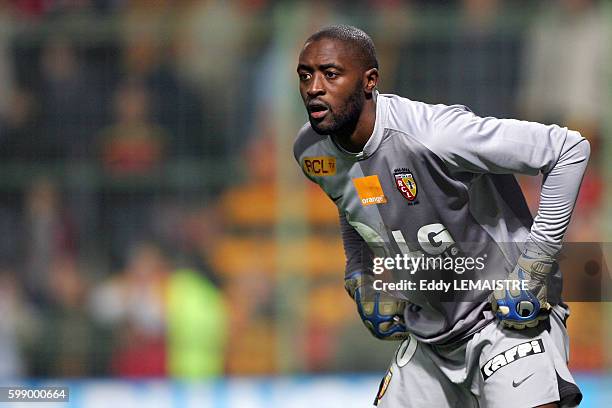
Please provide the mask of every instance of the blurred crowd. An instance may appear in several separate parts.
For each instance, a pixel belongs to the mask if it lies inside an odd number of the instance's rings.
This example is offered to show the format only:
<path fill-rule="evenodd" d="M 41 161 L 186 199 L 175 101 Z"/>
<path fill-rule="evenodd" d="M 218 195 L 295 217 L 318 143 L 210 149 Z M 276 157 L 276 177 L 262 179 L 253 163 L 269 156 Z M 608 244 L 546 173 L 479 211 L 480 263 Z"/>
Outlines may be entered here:
<path fill-rule="evenodd" d="M 611 21 L 606 4 L 595 0 L 510 1 L 506 0 L 386 0 L 285 2 L 277 0 L 0 0 L 0 315 L 0 377 L 92 377 L 97 376 L 198 378 L 228 374 L 378 370 L 385 366 L 393 346 L 369 339 L 342 287 L 343 256 L 335 207 L 318 189 L 299 178 L 297 166 L 281 168 L 279 138 L 292 139 L 306 115 L 290 118 L 292 133 L 280 135 L 275 100 L 286 93 L 300 110 L 293 70 L 301 40 L 325 23 L 346 22 L 365 28 L 377 44 L 382 76 L 380 90 L 432 103 L 464 103 L 480 116 L 514 117 L 564 125 L 580 131 L 592 142 L 593 154 L 567 241 L 602 241 L 603 178 L 609 98 Z M 575 305 L 576 314 L 588 312 L 593 318 L 571 328 L 573 343 L 572 365 L 580 369 L 601 369 L 603 360 L 602 312 L 596 303 Z M 302 240 L 283 242 L 278 208 L 281 200 L 290 204 L 282 217 L 301 220 Z M 540 178 L 520 178 L 532 209 L 537 207 Z M 279 193 L 279 173 L 296 173 L 296 194 Z"/>

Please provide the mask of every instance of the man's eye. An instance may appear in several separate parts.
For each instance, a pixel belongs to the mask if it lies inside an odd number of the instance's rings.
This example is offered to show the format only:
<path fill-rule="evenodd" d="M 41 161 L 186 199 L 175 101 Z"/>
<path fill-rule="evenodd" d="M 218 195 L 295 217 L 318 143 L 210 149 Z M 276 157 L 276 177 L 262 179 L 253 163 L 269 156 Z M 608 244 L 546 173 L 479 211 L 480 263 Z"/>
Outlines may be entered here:
<path fill-rule="evenodd" d="M 336 78 L 338 75 L 338 74 L 334 72 L 329 71 L 327 72 L 326 73 L 326 77 L 330 79 Z"/>
<path fill-rule="evenodd" d="M 305 81 L 309 79 L 310 78 L 310 74 L 308 73 L 299 73 L 299 78 L 301 81 Z"/>

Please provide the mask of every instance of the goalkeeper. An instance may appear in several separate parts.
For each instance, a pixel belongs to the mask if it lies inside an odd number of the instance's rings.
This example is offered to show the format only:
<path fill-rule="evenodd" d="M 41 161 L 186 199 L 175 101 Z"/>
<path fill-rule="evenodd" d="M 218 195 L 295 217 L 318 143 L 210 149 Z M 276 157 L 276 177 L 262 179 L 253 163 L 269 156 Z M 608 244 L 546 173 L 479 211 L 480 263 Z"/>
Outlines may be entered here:
<path fill-rule="evenodd" d="M 345 283 L 367 328 L 378 338 L 402 340 L 374 402 L 381 407 L 577 407 L 582 396 L 567 367 L 569 346 L 565 323 L 570 311 L 560 298 L 560 273 L 555 263 L 574 205 L 590 153 L 588 142 L 577 132 L 556 126 L 515 120 L 478 117 L 464 106 L 431 105 L 377 92 L 378 68 L 374 46 L 368 35 L 355 27 L 339 25 L 326 28 L 309 37 L 300 54 L 297 70 L 300 92 L 310 119 L 300 130 L 293 151 L 306 177 L 318 184 L 337 205 L 347 261 Z M 497 280 L 511 279 L 527 283 L 519 289 L 455 291 L 451 294 L 424 290 L 409 290 L 384 293 L 373 289 L 375 279 L 401 279 L 452 281 L 462 272 L 461 278 Z M 388 271 L 379 276 L 373 274 L 373 257 L 392 257 L 400 254 L 436 258 L 479 257 L 486 260 L 484 268 L 461 272 L 431 270 L 402 275 L 400 270 Z M 515 178 L 513 174 L 544 175 L 538 213 L 533 220 Z"/>

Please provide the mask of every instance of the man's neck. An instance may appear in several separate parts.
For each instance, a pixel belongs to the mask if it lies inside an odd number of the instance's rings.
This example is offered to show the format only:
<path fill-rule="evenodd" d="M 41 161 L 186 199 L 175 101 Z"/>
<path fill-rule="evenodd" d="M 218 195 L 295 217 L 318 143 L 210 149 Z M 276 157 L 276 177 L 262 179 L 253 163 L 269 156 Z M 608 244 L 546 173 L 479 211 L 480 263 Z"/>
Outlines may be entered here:
<path fill-rule="evenodd" d="M 367 100 L 356 124 L 352 131 L 345 134 L 339 134 L 333 135 L 335 141 L 345 150 L 352 153 L 360 153 L 372 135 L 374 129 L 376 117 L 376 103 L 374 98 L 371 99 Z"/>

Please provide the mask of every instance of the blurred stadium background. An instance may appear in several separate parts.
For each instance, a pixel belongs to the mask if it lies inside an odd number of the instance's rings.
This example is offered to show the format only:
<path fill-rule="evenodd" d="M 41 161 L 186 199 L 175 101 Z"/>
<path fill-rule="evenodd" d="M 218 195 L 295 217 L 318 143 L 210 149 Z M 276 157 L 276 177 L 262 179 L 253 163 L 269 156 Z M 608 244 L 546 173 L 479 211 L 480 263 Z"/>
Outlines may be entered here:
<path fill-rule="evenodd" d="M 396 345 L 369 339 L 343 289 L 343 256 L 334 206 L 301 176 L 290 151 L 294 136 L 306 117 L 299 99 L 295 69 L 297 54 L 306 36 L 323 25 L 340 22 L 358 25 L 370 33 L 378 47 L 382 78 L 380 90 L 432 103 L 462 103 L 478 114 L 558 123 L 581 131 L 591 141 L 593 153 L 567 241 L 590 242 L 611 241 L 612 205 L 610 188 L 612 140 L 611 36 L 612 14 L 608 2 L 589 0 L 366 0 L 350 1 L 208 0 L 0 0 L 0 367 L 0 384 L 69 384 L 72 406 L 233 407 L 369 407 Z M 569 326 L 572 342 L 571 365 L 585 391 L 585 406 L 611 406 L 612 333 L 610 303 L 574 303 Z M 536 207 L 540 179 L 521 179 L 532 208 Z"/>

